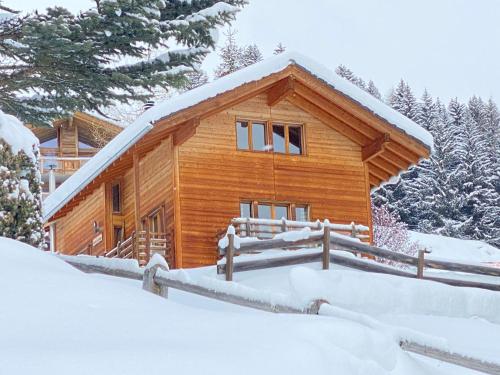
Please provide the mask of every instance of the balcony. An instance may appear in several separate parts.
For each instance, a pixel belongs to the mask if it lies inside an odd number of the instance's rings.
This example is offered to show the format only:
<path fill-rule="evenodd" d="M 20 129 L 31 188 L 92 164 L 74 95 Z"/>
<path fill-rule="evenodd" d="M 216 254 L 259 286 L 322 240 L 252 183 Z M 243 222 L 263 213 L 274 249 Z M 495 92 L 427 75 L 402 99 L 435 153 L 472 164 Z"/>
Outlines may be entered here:
<path fill-rule="evenodd" d="M 68 175 L 72 174 L 77 170 L 100 150 L 96 148 L 84 148 L 78 149 L 78 156 L 69 156 L 71 155 L 60 156 L 61 152 L 59 148 L 54 148 L 40 147 L 40 168 L 42 175 L 53 169 L 57 175 Z"/>

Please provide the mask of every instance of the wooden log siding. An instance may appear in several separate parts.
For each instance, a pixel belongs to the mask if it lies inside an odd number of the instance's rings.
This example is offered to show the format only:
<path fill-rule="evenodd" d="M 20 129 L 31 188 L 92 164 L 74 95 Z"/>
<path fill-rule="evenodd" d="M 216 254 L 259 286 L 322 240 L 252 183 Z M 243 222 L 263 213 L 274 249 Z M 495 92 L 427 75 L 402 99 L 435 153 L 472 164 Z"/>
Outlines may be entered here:
<path fill-rule="evenodd" d="M 90 196 L 104 184 L 118 178 L 122 179 L 123 215 L 126 239 L 141 224 L 137 222 L 159 206 L 164 206 L 165 232 L 171 236 L 175 249 L 169 255 L 169 263 L 179 267 L 191 267 L 214 264 L 218 258 L 215 234 L 226 226 L 229 219 L 240 215 L 239 204 L 241 200 L 299 203 L 309 204 L 311 218 L 328 218 L 334 222 L 348 224 L 353 221 L 371 227 L 370 189 L 409 165 L 428 155 L 427 147 L 322 82 L 297 65 L 291 65 L 283 70 L 201 102 L 157 121 L 154 127 L 55 214 L 51 219 L 65 221 L 75 207 L 82 206 L 97 218 L 105 204 L 99 208 L 86 205 Z M 271 152 L 250 152 L 237 149 L 235 121 L 241 119 L 301 125 L 303 130 L 303 155 L 288 155 Z M 133 172 L 134 160 L 139 166 L 139 179 Z M 57 233 L 59 237 L 73 236 L 64 230 Z M 106 233 L 111 233 L 111 228 L 105 228 Z M 108 234 L 105 243 L 111 241 Z"/>
<path fill-rule="evenodd" d="M 263 94 L 252 98 L 225 111 L 201 120 L 195 135 L 178 147 L 179 163 L 180 206 L 183 267 L 191 267 L 216 263 L 217 258 L 215 233 L 227 226 L 229 218 L 240 216 L 239 204 L 242 199 L 309 203 L 312 217 L 327 217 L 336 222 L 348 224 L 353 221 L 365 225 L 370 222 L 369 201 L 364 164 L 361 159 L 361 147 L 285 99 L 270 107 L 267 103 L 267 95 Z M 305 155 L 283 155 L 270 152 L 252 152 L 236 150 L 235 118 L 304 124 Z M 326 183 L 325 176 L 331 176 Z"/>

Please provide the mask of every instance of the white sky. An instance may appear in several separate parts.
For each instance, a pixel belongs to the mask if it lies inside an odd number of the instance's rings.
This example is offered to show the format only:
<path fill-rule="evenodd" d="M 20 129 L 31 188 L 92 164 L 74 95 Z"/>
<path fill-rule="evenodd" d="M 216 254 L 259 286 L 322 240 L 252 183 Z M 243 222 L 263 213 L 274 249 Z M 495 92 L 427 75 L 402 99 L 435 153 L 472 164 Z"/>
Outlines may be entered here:
<path fill-rule="evenodd" d="M 289 50 L 301 52 L 333 68 L 342 62 L 365 80 L 373 79 L 383 95 L 402 77 L 408 81 L 419 97 L 426 86 L 433 96 L 439 96 L 445 99 L 456 96 L 463 100 L 475 94 L 488 98 L 492 96 L 500 102 L 500 65 L 498 61 L 500 52 L 498 45 L 500 38 L 500 0 L 317 0 L 313 1 L 295 0 L 250 0 L 250 4 L 241 11 L 232 27 L 238 30 L 237 39 L 240 44 L 256 43 L 265 55 L 269 56 L 278 42 L 282 42 Z M 20 0 L 4 0 L 4 4 L 24 10 L 39 9 L 52 5 L 62 5 L 74 11 L 87 8 L 93 3 L 89 0 Z M 217 57 L 211 54 L 205 62 L 205 69 L 212 72 L 217 62 Z"/>

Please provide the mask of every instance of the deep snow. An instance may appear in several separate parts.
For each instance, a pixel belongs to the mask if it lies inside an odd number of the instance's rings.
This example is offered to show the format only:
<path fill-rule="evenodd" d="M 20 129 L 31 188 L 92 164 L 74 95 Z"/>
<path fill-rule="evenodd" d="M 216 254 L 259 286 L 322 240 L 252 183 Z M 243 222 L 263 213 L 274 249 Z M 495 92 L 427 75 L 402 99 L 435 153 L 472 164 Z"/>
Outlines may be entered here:
<path fill-rule="evenodd" d="M 432 374 L 473 374 L 474 372 L 436 363 L 410 355 L 401 350 L 391 335 L 351 320 L 330 317 L 265 313 L 216 302 L 174 291 L 168 301 L 139 289 L 140 282 L 97 275 L 88 275 L 76 270 L 57 257 L 12 240 L 0 238 L 0 293 L 2 300 L 0 308 L 0 370 L 6 374 L 122 374 L 235 374 L 269 374 L 273 373 L 300 374 Z M 344 283 L 330 285 L 346 304 L 356 300 L 360 309 L 367 293 L 350 295 L 350 290 L 356 291 L 359 282 L 349 286 L 350 279 L 346 278 Z M 319 279 L 335 277 L 342 271 L 333 270 L 329 272 L 317 272 Z M 385 295 L 401 286 L 394 288 L 388 280 L 379 293 Z M 237 273 L 235 277 L 244 283 L 251 279 L 250 273 Z M 259 283 L 271 288 L 272 276 L 263 281 L 261 272 Z M 275 279 L 289 274 L 285 267 L 276 272 Z M 209 270 L 194 271 L 192 276 Z M 385 310 L 391 310 L 392 304 L 385 306 Z"/>

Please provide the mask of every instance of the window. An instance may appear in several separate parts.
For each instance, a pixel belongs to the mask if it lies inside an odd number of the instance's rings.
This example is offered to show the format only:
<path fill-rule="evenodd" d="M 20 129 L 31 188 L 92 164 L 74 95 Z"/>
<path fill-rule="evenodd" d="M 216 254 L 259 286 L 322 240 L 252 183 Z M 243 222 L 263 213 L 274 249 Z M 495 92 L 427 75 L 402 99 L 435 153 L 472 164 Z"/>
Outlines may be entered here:
<path fill-rule="evenodd" d="M 121 192 L 120 183 L 114 183 L 111 188 L 112 211 L 115 213 L 120 213 L 121 211 Z"/>
<path fill-rule="evenodd" d="M 248 201 L 240 202 L 240 217 L 249 218 L 270 219 L 279 220 L 283 218 L 301 221 L 309 221 L 309 206 L 304 204 L 297 205 L 292 203 L 283 203 Z M 245 224 L 240 224 L 240 232 L 242 236 L 253 235 L 257 235 L 261 238 L 270 238 L 280 230 L 276 226 L 264 225 L 259 225 L 255 228 L 256 232 L 251 229 L 252 233 L 247 234 L 248 229 Z"/>
<path fill-rule="evenodd" d="M 304 205 L 296 205 L 294 209 L 294 219 L 297 221 L 309 221 L 309 213 L 308 206 Z"/>
<path fill-rule="evenodd" d="M 283 153 L 299 155 L 303 154 L 303 144 L 302 125 L 296 125 L 282 124 L 274 123 L 272 127 L 273 137 L 273 148 L 274 152 L 279 153 Z"/>
<path fill-rule="evenodd" d="M 242 122 L 238 121 L 237 124 L 237 143 L 238 149 L 243 150 L 249 150 L 249 130 L 250 126 L 249 126 L 248 122 Z"/>
<path fill-rule="evenodd" d="M 40 144 L 40 147 L 51 148 L 58 148 L 58 141 L 57 137 L 55 138 L 54 138 L 47 140 Z"/>
<path fill-rule="evenodd" d="M 81 149 L 91 149 L 94 147 L 90 145 L 79 140 L 78 143 L 78 148 Z"/>
<path fill-rule="evenodd" d="M 286 153 L 286 147 L 285 130 L 285 126 L 276 124 L 273 124 L 273 148 L 274 152 L 282 153 Z"/>
<path fill-rule="evenodd" d="M 267 124 L 264 122 L 252 121 L 254 122 L 246 121 L 237 121 L 236 125 L 237 139 L 237 147 L 241 150 L 264 151 L 268 149 L 266 137 L 266 130 Z"/>
<path fill-rule="evenodd" d="M 240 202 L 240 217 L 248 218 L 274 219 L 278 220 L 283 218 L 299 221 L 309 221 L 309 206 L 305 204 L 283 203 L 248 201 Z"/>
<path fill-rule="evenodd" d="M 274 123 L 270 126 L 267 122 L 257 121 L 236 121 L 237 148 L 240 150 L 261 151 L 272 151 L 276 153 L 299 155 L 304 154 L 304 147 L 303 126 L 295 124 Z"/>

